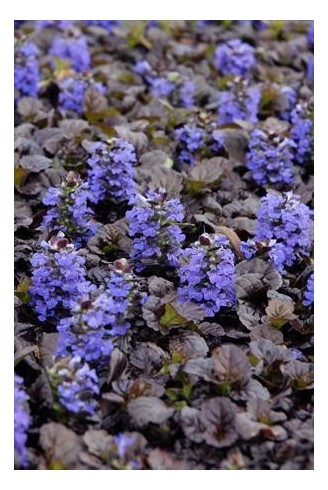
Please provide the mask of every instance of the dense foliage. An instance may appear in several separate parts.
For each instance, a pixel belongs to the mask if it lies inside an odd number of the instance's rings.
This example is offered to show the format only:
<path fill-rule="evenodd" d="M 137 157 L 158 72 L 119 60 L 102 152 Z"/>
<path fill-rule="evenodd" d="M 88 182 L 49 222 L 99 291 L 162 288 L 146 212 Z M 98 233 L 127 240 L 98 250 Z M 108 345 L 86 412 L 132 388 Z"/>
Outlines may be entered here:
<path fill-rule="evenodd" d="M 313 24 L 309 21 L 38 21 L 15 21 L 15 469 L 311 469 L 313 464 L 313 321 L 314 293 L 313 248 Z"/>

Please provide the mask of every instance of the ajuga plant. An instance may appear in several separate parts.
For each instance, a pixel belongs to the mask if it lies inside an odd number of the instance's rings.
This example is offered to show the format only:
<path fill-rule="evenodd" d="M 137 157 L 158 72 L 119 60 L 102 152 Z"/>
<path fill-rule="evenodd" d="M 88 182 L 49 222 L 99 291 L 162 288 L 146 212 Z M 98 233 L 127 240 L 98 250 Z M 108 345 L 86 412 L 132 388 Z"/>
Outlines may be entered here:
<path fill-rule="evenodd" d="M 19 100 L 20 97 L 24 96 L 37 97 L 38 93 L 38 86 L 40 78 L 39 62 L 38 59 L 39 51 L 36 45 L 32 42 L 27 41 L 22 43 L 18 41 L 15 47 L 14 85 L 15 89 L 15 101 Z"/>
<path fill-rule="evenodd" d="M 207 131 L 195 124 L 191 125 L 185 125 L 175 130 L 175 134 L 177 141 L 177 146 L 176 150 L 177 154 L 177 158 L 180 163 L 191 164 L 195 163 L 198 158 L 217 156 L 223 147 L 224 141 L 224 137 L 223 132 L 217 129 Z"/>
<path fill-rule="evenodd" d="M 215 57 L 214 62 L 215 66 L 220 73 L 225 76 L 230 75 L 245 76 L 249 75 L 250 69 L 257 63 L 254 54 L 254 48 L 248 44 L 243 42 L 239 39 L 233 39 L 218 46 L 215 51 Z"/>
<path fill-rule="evenodd" d="M 269 256 L 276 267 L 280 272 L 284 272 L 286 267 L 291 267 L 300 256 L 310 256 L 312 237 L 312 212 L 309 207 L 300 202 L 299 196 L 293 195 L 292 191 L 279 196 L 268 194 L 261 199 L 261 204 L 258 213 L 255 241 L 265 241 L 269 248 Z"/>
<path fill-rule="evenodd" d="M 218 124 L 226 124 L 234 122 L 236 120 L 246 120 L 255 123 L 258 121 L 258 114 L 261 97 L 261 92 L 258 87 L 249 85 L 249 82 L 246 78 L 237 77 L 227 82 L 226 89 L 220 92 L 220 96 L 218 110 Z"/>
<path fill-rule="evenodd" d="M 254 257 L 254 256 L 257 252 L 257 246 L 254 240 L 250 239 L 249 239 L 245 242 L 246 241 L 241 241 L 240 245 L 240 249 L 244 255 L 247 260 L 248 260 Z"/>
<path fill-rule="evenodd" d="M 135 195 L 134 169 L 133 166 L 136 162 L 136 154 L 132 145 L 125 140 L 113 138 L 108 143 L 100 142 L 93 143 L 93 153 L 87 161 L 89 167 L 88 174 L 88 178 L 90 189 L 90 198 L 94 203 L 98 203 L 104 200 L 108 200 L 116 204 L 133 202 Z"/>
<path fill-rule="evenodd" d="M 135 263 L 138 272 L 148 265 L 166 265 L 174 267 L 179 265 L 178 257 L 181 251 L 181 245 L 185 238 L 179 225 L 182 221 L 184 217 L 184 211 L 183 206 L 178 198 L 169 198 L 164 189 L 149 190 L 145 197 L 138 195 L 135 203 L 132 209 L 126 213 L 129 224 L 129 233 L 133 240 L 133 246 L 131 258 Z"/>
<path fill-rule="evenodd" d="M 67 411 L 81 416 L 86 415 L 93 415 L 97 407 L 97 402 L 96 398 L 100 391 L 98 377 L 95 370 L 90 368 L 89 364 L 82 361 L 79 356 L 70 356 L 56 361 L 52 367 L 47 370 L 49 378 L 55 397 L 55 404 L 54 408 L 59 412 Z"/>
<path fill-rule="evenodd" d="M 86 278 L 85 259 L 79 255 L 72 244 L 71 245 L 62 232 L 58 232 L 56 236 L 54 236 L 47 242 L 45 241 L 41 242 L 41 251 L 34 254 L 31 259 L 32 271 L 31 285 L 29 289 L 30 301 L 36 312 L 40 321 L 45 321 L 52 318 L 59 318 L 69 311 L 74 302 L 81 296 L 85 295 L 92 291 L 95 287 Z"/>
<path fill-rule="evenodd" d="M 106 94 L 106 88 L 103 84 L 99 82 L 95 82 L 89 77 L 85 77 L 77 74 L 74 78 L 73 76 L 62 78 L 58 83 L 60 90 L 58 102 L 58 108 L 65 110 L 73 111 L 80 114 L 84 111 L 84 106 L 85 94 L 88 88 L 92 87 L 92 89 L 100 94 Z"/>
<path fill-rule="evenodd" d="M 303 165 L 307 163 L 311 154 L 313 143 L 313 126 L 312 121 L 310 118 L 310 112 L 308 107 L 304 104 L 298 104 L 292 112 L 291 115 L 291 121 L 292 125 L 290 133 L 290 138 L 294 141 L 295 145 L 294 153 L 295 155 L 295 161 L 300 164 Z"/>
<path fill-rule="evenodd" d="M 65 33 L 55 36 L 50 47 L 49 54 L 54 58 L 58 58 L 68 62 L 71 68 L 78 72 L 83 72 L 89 70 L 91 65 L 91 59 L 86 38 L 81 34 L 72 30 L 67 30 Z"/>
<path fill-rule="evenodd" d="M 180 285 L 178 291 L 180 300 L 184 302 L 194 302 L 203 308 L 208 317 L 214 316 L 222 307 L 231 306 L 235 303 L 234 268 L 234 255 L 225 236 L 217 235 L 213 236 L 204 233 L 199 238 L 192 246 L 183 250 L 180 255 L 180 265 L 179 269 Z"/>
<path fill-rule="evenodd" d="M 303 305 L 308 306 L 309 306 L 313 305 L 314 301 L 314 273 L 313 273 L 309 276 L 308 280 L 306 290 L 304 294 Z"/>
<path fill-rule="evenodd" d="M 25 468 L 28 463 L 28 459 L 26 447 L 27 437 L 27 431 L 29 427 L 29 421 L 28 405 L 27 403 L 28 397 L 24 390 L 23 386 L 24 382 L 22 378 L 16 375 L 14 377 L 14 438 L 15 460 L 15 466 L 18 468 Z"/>
<path fill-rule="evenodd" d="M 43 219 L 43 226 L 51 230 L 64 232 L 78 246 L 87 241 L 90 237 L 94 235 L 97 229 L 97 224 L 92 221 L 93 212 L 88 205 L 90 195 L 88 183 L 82 181 L 80 177 L 77 173 L 70 171 L 64 179 L 60 187 L 50 187 L 45 195 L 43 199 L 43 204 L 50 207 Z"/>
<path fill-rule="evenodd" d="M 279 187 L 287 184 L 291 184 L 294 180 L 293 161 L 294 155 L 293 151 L 296 145 L 292 139 L 283 134 L 279 134 L 268 129 L 263 126 L 261 129 L 257 128 L 252 131 L 249 144 L 249 150 L 246 156 L 246 166 L 251 172 L 251 176 L 258 185 L 270 185 Z"/>
<path fill-rule="evenodd" d="M 82 359 L 91 363 L 96 361 L 98 367 L 108 362 L 116 337 L 125 335 L 131 325 L 130 321 L 135 314 L 137 306 L 142 300 L 142 294 L 140 290 L 140 279 L 133 275 L 131 266 L 125 258 L 114 262 L 110 269 L 108 278 L 104 287 L 82 298 L 73 305 L 71 311 L 71 316 L 61 320 L 58 327 L 59 337 L 57 349 L 57 357 L 64 357 L 68 355 L 78 356 Z"/>

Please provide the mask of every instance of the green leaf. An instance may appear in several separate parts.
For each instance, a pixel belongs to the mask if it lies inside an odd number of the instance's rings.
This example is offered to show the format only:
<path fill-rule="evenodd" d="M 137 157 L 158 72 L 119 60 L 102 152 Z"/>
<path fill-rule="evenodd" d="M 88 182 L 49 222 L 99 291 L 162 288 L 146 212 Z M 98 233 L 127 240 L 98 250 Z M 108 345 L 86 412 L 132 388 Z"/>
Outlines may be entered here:
<path fill-rule="evenodd" d="M 188 322 L 188 320 L 182 316 L 177 313 L 177 312 L 171 304 L 166 304 L 165 307 L 165 311 L 164 315 L 160 318 L 160 322 L 162 326 L 169 326 L 182 325 Z"/>
<path fill-rule="evenodd" d="M 19 187 L 24 181 L 26 177 L 30 172 L 28 169 L 26 169 L 19 167 L 15 167 L 14 172 L 14 186 Z"/>
<path fill-rule="evenodd" d="M 24 278 L 18 285 L 15 291 L 15 295 L 24 303 L 26 303 L 29 301 L 30 297 L 28 291 L 30 287 L 31 283 L 30 279 L 26 278 Z"/>
<path fill-rule="evenodd" d="M 168 158 L 167 158 L 163 164 L 163 166 L 169 169 L 171 169 L 172 168 L 174 163 L 172 159 Z"/>

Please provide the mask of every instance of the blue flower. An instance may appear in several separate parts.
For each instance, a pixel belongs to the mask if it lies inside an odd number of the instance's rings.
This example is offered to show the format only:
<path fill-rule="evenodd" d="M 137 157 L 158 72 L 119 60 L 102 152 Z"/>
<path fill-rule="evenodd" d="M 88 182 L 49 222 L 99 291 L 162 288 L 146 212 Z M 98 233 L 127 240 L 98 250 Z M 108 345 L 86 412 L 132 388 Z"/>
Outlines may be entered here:
<path fill-rule="evenodd" d="M 256 63 L 254 55 L 254 48 L 238 39 L 233 39 L 223 44 L 218 46 L 215 51 L 215 58 L 214 63 L 216 67 L 222 75 L 234 75 L 247 76 L 250 70 Z"/>
<path fill-rule="evenodd" d="M 228 83 L 228 90 L 220 92 L 220 97 L 218 111 L 219 116 L 218 121 L 219 124 L 229 124 L 239 119 L 242 120 L 246 120 L 255 123 L 258 119 L 258 114 L 261 97 L 261 91 L 256 87 L 251 87 L 245 79 L 236 78 Z"/>
<path fill-rule="evenodd" d="M 15 455 L 18 459 L 17 466 L 25 468 L 28 463 L 28 457 L 26 447 L 27 437 L 27 433 L 30 421 L 27 409 L 27 403 L 28 397 L 23 388 L 23 379 L 15 374 L 14 379 L 14 441 Z"/>
<path fill-rule="evenodd" d="M 98 377 L 94 369 L 90 369 L 89 365 L 85 363 L 77 356 L 60 359 L 54 364 L 52 368 L 48 369 L 48 374 L 58 402 L 62 407 L 73 414 L 82 415 L 93 415 L 98 406 L 96 398 L 100 392 Z"/>
<path fill-rule="evenodd" d="M 248 239 L 247 242 L 242 241 L 240 245 L 240 248 L 244 255 L 247 260 L 251 259 L 257 252 L 257 246 L 253 239 Z"/>
<path fill-rule="evenodd" d="M 84 265 L 85 261 L 65 238 L 63 232 L 58 232 L 57 236 L 52 237 L 49 242 L 41 242 L 42 250 L 34 254 L 31 259 L 32 271 L 32 282 L 29 291 L 31 298 L 30 302 L 38 315 L 39 321 L 45 321 L 51 318 L 60 318 L 65 311 L 69 311 L 74 303 L 79 297 L 89 293 L 96 288 L 90 282 L 86 280 L 86 270 Z"/>
<path fill-rule="evenodd" d="M 88 48 L 87 40 L 84 36 L 80 35 L 80 37 L 58 36 L 55 37 L 50 48 L 49 53 L 51 56 L 60 58 L 69 62 L 71 67 L 75 69 L 78 72 L 83 72 L 89 70 L 91 66 L 91 60 Z"/>
<path fill-rule="evenodd" d="M 192 246 L 182 251 L 180 255 L 180 266 L 179 270 L 180 284 L 178 291 L 180 301 L 185 302 L 194 302 L 203 308 L 207 316 L 212 317 L 224 306 L 232 306 L 236 302 L 234 280 L 234 257 L 233 253 L 229 247 L 229 242 L 225 237 L 217 235 L 212 238 L 208 234 L 203 234 Z"/>
<path fill-rule="evenodd" d="M 191 81 L 187 81 L 183 83 L 182 83 L 180 87 L 179 88 L 179 97 L 181 105 L 185 108 L 192 108 L 194 105 L 194 98 L 196 90 L 195 82 Z"/>
<path fill-rule="evenodd" d="M 133 250 L 131 256 L 132 260 L 136 261 L 136 270 L 141 271 L 146 265 L 165 264 L 174 267 L 178 266 L 178 258 L 181 248 L 181 243 L 184 241 L 185 237 L 180 228 L 179 223 L 183 220 L 184 214 L 184 209 L 179 199 L 169 199 L 164 189 L 153 190 L 147 192 L 146 197 L 138 196 L 133 208 L 125 214 L 129 223 L 129 233 L 133 240 Z"/>
<path fill-rule="evenodd" d="M 133 165 L 137 162 L 135 151 L 131 144 L 121 139 L 112 139 L 108 144 L 100 142 L 94 143 L 94 150 L 87 163 L 90 168 L 88 171 L 88 178 L 90 190 L 90 199 L 95 203 L 108 199 L 115 203 L 130 202 L 134 201 L 135 193 L 134 170 Z"/>
<path fill-rule="evenodd" d="M 312 211 L 304 204 L 300 202 L 299 197 L 290 193 L 285 193 L 281 196 L 276 196 L 268 194 L 261 199 L 261 205 L 258 212 L 255 241 L 266 241 L 270 249 L 269 256 L 276 267 L 280 272 L 284 272 L 285 268 L 292 266 L 300 255 L 309 256 L 311 248 L 312 226 Z"/>
<path fill-rule="evenodd" d="M 294 141 L 295 145 L 295 160 L 300 164 L 306 164 L 311 154 L 312 147 L 313 143 L 312 122 L 308 117 L 306 107 L 298 104 L 291 114 L 291 121 L 292 125 L 290 133 L 290 138 Z"/>
<path fill-rule="evenodd" d="M 37 97 L 38 93 L 38 86 L 40 78 L 39 61 L 38 62 L 39 51 L 35 44 L 31 42 L 27 42 L 19 46 L 15 49 L 15 56 L 14 79 L 15 92 L 17 91 L 17 95 L 15 94 L 15 98 L 16 100 L 23 96 Z"/>
<path fill-rule="evenodd" d="M 125 335 L 131 325 L 130 321 L 142 299 L 142 295 L 139 291 L 138 280 L 129 270 L 124 271 L 114 267 L 117 262 L 121 264 L 128 263 L 124 258 L 115 262 L 104 287 L 98 291 L 83 297 L 73 304 L 71 308 L 71 316 L 60 321 L 58 328 L 59 336 L 57 350 L 57 356 L 62 357 L 69 355 L 78 356 L 89 363 L 97 361 L 97 366 L 107 364 L 114 346 L 113 338 Z"/>
<path fill-rule="evenodd" d="M 88 205 L 89 197 L 90 199 L 88 184 L 81 181 L 79 175 L 73 172 L 69 172 L 59 188 L 50 187 L 45 195 L 43 199 L 43 204 L 50 207 L 43 219 L 42 226 L 43 226 L 55 231 L 61 231 L 74 240 L 75 245 L 79 246 L 87 241 L 97 230 L 97 224 L 91 221 L 93 212 Z"/>
<path fill-rule="evenodd" d="M 304 294 L 303 305 L 308 306 L 309 306 L 313 305 L 314 301 L 314 273 L 313 273 L 309 276 L 307 284 L 307 288 Z"/>
<path fill-rule="evenodd" d="M 175 130 L 175 134 L 177 137 L 179 143 L 178 148 L 178 159 L 181 163 L 185 163 L 189 164 L 195 162 L 195 154 L 203 145 L 205 140 L 206 134 L 204 130 L 196 126 L 185 125 L 185 126 Z"/>
<path fill-rule="evenodd" d="M 272 133 L 263 129 L 254 129 L 251 134 L 248 153 L 246 155 L 246 166 L 251 172 L 252 177 L 258 185 L 264 185 L 270 184 L 273 185 L 290 184 L 294 181 L 293 160 L 293 150 L 296 146 L 293 140 L 283 135 Z"/>

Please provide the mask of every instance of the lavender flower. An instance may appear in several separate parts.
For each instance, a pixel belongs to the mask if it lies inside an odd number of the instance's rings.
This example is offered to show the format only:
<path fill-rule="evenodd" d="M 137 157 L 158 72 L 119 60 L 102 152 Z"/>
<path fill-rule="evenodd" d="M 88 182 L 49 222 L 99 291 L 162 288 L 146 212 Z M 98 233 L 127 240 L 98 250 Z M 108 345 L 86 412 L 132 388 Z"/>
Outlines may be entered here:
<path fill-rule="evenodd" d="M 74 69 L 78 72 L 83 72 L 89 70 L 91 65 L 91 61 L 86 38 L 80 34 L 80 37 L 58 36 L 54 38 L 50 49 L 49 54 L 60 59 L 67 60 Z"/>
<path fill-rule="evenodd" d="M 308 206 L 300 202 L 299 197 L 291 193 L 284 193 L 281 197 L 268 194 L 261 199 L 261 205 L 258 214 L 258 220 L 255 240 L 258 241 L 266 240 L 270 249 L 269 256 L 278 270 L 284 272 L 285 267 L 289 267 L 293 265 L 299 255 L 309 256 L 311 247 L 312 213 Z"/>
<path fill-rule="evenodd" d="M 68 241 L 60 231 L 57 235 L 52 237 L 49 242 L 41 242 L 42 251 L 34 254 L 31 259 L 32 271 L 32 284 L 29 290 L 31 297 L 31 304 L 34 308 L 40 321 L 46 321 L 47 319 L 60 317 L 62 310 L 70 310 L 71 306 L 79 297 L 87 294 L 95 288 L 90 282 L 86 280 L 86 270 L 84 266 L 85 261 Z"/>
<path fill-rule="evenodd" d="M 247 242 L 242 241 L 240 245 L 240 248 L 242 252 L 247 260 L 251 259 L 257 252 L 257 246 L 253 239 L 248 239 Z"/>
<path fill-rule="evenodd" d="M 133 250 L 131 256 L 132 260 L 136 261 L 136 270 L 141 271 L 145 266 L 157 264 L 168 265 L 174 267 L 179 265 L 178 259 L 181 249 L 181 243 L 184 241 L 185 237 L 180 228 L 179 223 L 183 220 L 184 214 L 184 209 L 179 199 L 169 199 L 164 189 L 160 189 L 152 191 L 148 191 L 145 198 L 139 195 L 132 210 L 129 211 L 125 214 L 129 222 L 129 233 L 133 240 Z"/>
<path fill-rule="evenodd" d="M 38 57 L 39 51 L 35 44 L 31 42 L 27 42 L 19 47 L 18 45 L 15 51 L 14 84 L 17 95 L 15 93 L 15 99 L 25 96 L 37 97 L 38 93 L 38 87 L 40 76 Z"/>
<path fill-rule="evenodd" d="M 234 75 L 247 76 L 251 68 L 255 65 L 256 61 L 254 55 L 254 48 L 238 39 L 233 39 L 217 47 L 215 53 L 215 58 L 214 63 L 216 67 L 222 75 Z"/>
<path fill-rule="evenodd" d="M 61 359 L 55 363 L 51 369 L 48 369 L 48 374 L 59 405 L 73 414 L 84 415 L 93 415 L 97 407 L 97 402 L 96 397 L 100 394 L 99 382 L 95 369 L 91 369 L 87 363 L 83 363 L 79 357 L 75 356 Z"/>
<path fill-rule="evenodd" d="M 182 107 L 187 108 L 192 108 L 194 105 L 194 98 L 196 90 L 195 82 L 191 81 L 186 81 L 180 86 L 179 91 L 179 97 Z"/>
<path fill-rule="evenodd" d="M 195 155 L 197 151 L 201 148 L 204 143 L 206 135 L 205 131 L 198 127 L 186 125 L 174 131 L 176 136 L 177 136 L 179 144 L 178 145 L 178 160 L 182 163 L 192 164 L 195 160 Z"/>
<path fill-rule="evenodd" d="M 309 58 L 307 68 L 307 76 L 312 82 L 314 79 L 314 56 L 313 56 Z"/>
<path fill-rule="evenodd" d="M 295 90 L 291 87 L 287 86 L 284 86 L 280 88 L 280 93 L 286 102 L 286 108 L 281 112 L 280 113 L 280 118 L 287 121 L 290 121 L 291 114 L 292 110 L 295 106 L 297 99 L 297 94 Z"/>
<path fill-rule="evenodd" d="M 256 87 L 250 87 L 246 79 L 236 78 L 228 83 L 228 90 L 220 92 L 220 98 L 218 111 L 219 115 L 218 122 L 220 124 L 228 124 L 233 122 L 238 119 L 245 120 L 255 123 L 258 119 L 258 113 L 261 96 L 260 90 Z"/>
<path fill-rule="evenodd" d="M 97 361 L 97 366 L 107 363 L 113 348 L 113 337 L 125 335 L 131 325 L 130 319 L 134 317 L 136 310 L 142 299 L 138 284 L 140 280 L 131 273 L 131 267 L 124 258 L 115 262 L 107 280 L 105 288 L 80 299 L 72 308 L 72 316 L 61 320 L 58 327 L 59 337 L 57 351 L 57 356 L 62 357 L 68 355 L 78 356 L 88 362 Z"/>
<path fill-rule="evenodd" d="M 313 141 L 312 126 L 312 122 L 307 115 L 307 111 L 305 106 L 298 104 L 291 114 L 291 119 L 292 125 L 290 133 L 290 138 L 294 141 L 295 145 L 295 160 L 300 164 L 306 164 L 311 153 Z"/>
<path fill-rule="evenodd" d="M 124 202 L 133 202 L 135 195 L 134 170 L 133 165 L 136 161 L 136 155 L 133 146 L 129 143 L 121 139 L 113 139 L 107 144 L 100 142 L 94 143 L 94 152 L 87 161 L 90 168 L 88 171 L 88 179 L 90 187 L 90 199 L 95 203 L 108 199 L 117 204 Z"/>
<path fill-rule="evenodd" d="M 258 185 L 265 185 L 269 184 L 274 185 L 287 184 L 291 184 L 294 179 L 293 166 L 292 162 L 293 158 L 293 149 L 296 146 L 293 140 L 282 135 L 268 131 L 264 129 L 254 129 L 251 135 L 249 146 L 249 150 L 246 156 L 246 166 L 252 172 L 252 177 Z"/>
<path fill-rule="evenodd" d="M 179 273 L 181 286 L 178 289 L 179 299 L 184 302 L 193 302 L 200 305 L 205 311 L 207 316 L 212 317 L 224 306 L 230 306 L 234 304 L 236 300 L 235 296 L 234 277 L 234 256 L 229 246 L 229 242 L 225 237 L 216 235 L 213 239 L 207 234 L 203 234 L 199 238 L 191 247 L 187 248 L 181 252 Z"/>
<path fill-rule="evenodd" d="M 84 110 L 84 99 L 86 90 L 91 87 L 101 94 L 106 94 L 106 87 L 102 83 L 98 82 L 93 82 L 89 79 L 73 77 L 67 77 L 60 80 L 59 85 L 60 89 L 59 100 L 59 108 L 66 110 L 74 111 L 78 113 L 78 114 L 82 114 Z"/>
<path fill-rule="evenodd" d="M 307 288 L 305 292 L 303 301 L 303 305 L 308 306 L 309 306 L 313 305 L 314 301 L 314 275 L 313 273 L 309 276 L 307 284 Z"/>
<path fill-rule="evenodd" d="M 163 77 L 158 77 L 154 78 L 148 78 L 148 83 L 149 81 L 151 93 L 153 97 L 162 97 L 169 96 L 175 88 L 175 84 L 172 82 Z"/>
<path fill-rule="evenodd" d="M 28 397 L 23 388 L 23 379 L 15 374 L 14 379 L 15 386 L 14 387 L 14 437 L 15 459 L 18 467 L 26 467 L 28 463 L 28 457 L 26 448 L 27 436 L 27 432 L 29 425 L 29 415 L 27 409 L 27 403 Z"/>
<path fill-rule="evenodd" d="M 43 204 L 51 207 L 46 214 L 43 219 L 42 225 L 54 231 L 61 231 L 74 240 L 76 245 L 80 245 L 85 242 L 94 235 L 97 230 L 97 224 L 91 221 L 93 212 L 88 205 L 89 196 L 88 183 L 84 183 L 77 174 L 73 172 L 69 172 L 60 187 L 50 187 L 45 195 L 43 199 Z"/>

